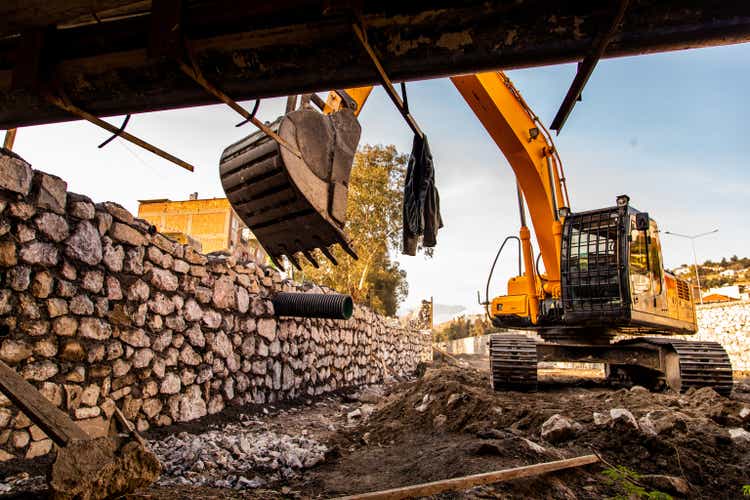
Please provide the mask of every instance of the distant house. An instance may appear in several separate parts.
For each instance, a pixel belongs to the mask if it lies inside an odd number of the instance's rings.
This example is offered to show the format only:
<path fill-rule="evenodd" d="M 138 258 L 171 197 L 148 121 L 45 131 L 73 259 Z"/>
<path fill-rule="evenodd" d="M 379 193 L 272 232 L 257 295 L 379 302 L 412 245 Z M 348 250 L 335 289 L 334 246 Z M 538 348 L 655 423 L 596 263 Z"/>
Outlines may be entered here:
<path fill-rule="evenodd" d="M 716 301 L 740 300 L 742 296 L 739 285 L 732 285 L 726 286 L 713 288 L 709 289 L 703 296 L 703 301 L 704 303 L 708 301 L 707 299 L 712 296 L 716 296 Z M 727 300 L 720 300 L 723 296 Z"/>
<path fill-rule="evenodd" d="M 713 293 L 704 295 L 702 299 L 704 304 L 714 303 L 729 302 L 739 300 L 739 299 L 716 293 Z"/>
<path fill-rule="evenodd" d="M 732 269 L 727 269 L 720 272 L 720 276 L 725 277 L 733 277 L 737 276 L 738 272 L 736 270 Z"/>
<path fill-rule="evenodd" d="M 258 260 L 265 260 L 263 250 L 255 237 L 236 214 L 226 198 L 199 199 L 197 193 L 193 193 L 188 200 L 173 201 L 167 199 L 139 200 L 138 216 L 155 225 L 157 230 L 177 240 L 197 241 L 204 253 L 219 251 L 227 251 L 231 252 L 240 247 Z"/>
<path fill-rule="evenodd" d="M 687 266 L 683 266 L 679 268 L 678 268 L 673 271 L 674 274 L 678 276 L 682 276 L 691 273 L 691 268 Z"/>

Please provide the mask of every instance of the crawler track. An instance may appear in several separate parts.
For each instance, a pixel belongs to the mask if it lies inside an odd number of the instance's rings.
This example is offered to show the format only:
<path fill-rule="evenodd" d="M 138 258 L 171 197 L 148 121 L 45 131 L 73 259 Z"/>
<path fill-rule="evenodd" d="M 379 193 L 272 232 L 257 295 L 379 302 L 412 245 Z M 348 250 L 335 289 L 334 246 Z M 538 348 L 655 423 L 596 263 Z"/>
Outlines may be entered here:
<path fill-rule="evenodd" d="M 663 338 L 647 338 L 647 342 L 663 346 L 670 346 L 679 356 L 681 383 L 681 393 L 692 387 L 712 387 L 717 393 L 727 396 L 731 393 L 733 387 L 732 368 L 730 360 L 724 348 L 718 342 L 682 340 Z"/>
<path fill-rule="evenodd" d="M 528 392 L 537 390 L 537 359 L 536 340 L 523 335 L 511 334 L 500 334 L 491 336 L 490 343 L 490 365 L 494 390 L 499 391 L 511 390 Z"/>

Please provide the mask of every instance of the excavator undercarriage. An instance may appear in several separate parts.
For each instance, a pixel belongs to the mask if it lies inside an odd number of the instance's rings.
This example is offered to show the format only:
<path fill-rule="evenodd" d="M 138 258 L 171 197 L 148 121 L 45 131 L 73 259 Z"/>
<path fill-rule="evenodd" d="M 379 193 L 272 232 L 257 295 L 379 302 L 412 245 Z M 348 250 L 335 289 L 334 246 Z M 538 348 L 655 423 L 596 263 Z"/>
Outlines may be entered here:
<path fill-rule="evenodd" d="M 494 390 L 536 391 L 537 387 L 537 363 L 542 362 L 561 362 L 598 363 L 604 364 L 607 378 L 620 383 L 641 385 L 653 389 L 668 388 L 678 392 L 683 392 L 691 388 L 710 387 L 720 394 L 727 396 L 731 393 L 733 385 L 731 362 L 726 352 L 720 344 L 713 342 L 651 337 L 623 340 L 606 344 L 568 343 L 556 343 L 541 341 L 523 334 L 496 334 L 490 338 L 490 363 Z"/>

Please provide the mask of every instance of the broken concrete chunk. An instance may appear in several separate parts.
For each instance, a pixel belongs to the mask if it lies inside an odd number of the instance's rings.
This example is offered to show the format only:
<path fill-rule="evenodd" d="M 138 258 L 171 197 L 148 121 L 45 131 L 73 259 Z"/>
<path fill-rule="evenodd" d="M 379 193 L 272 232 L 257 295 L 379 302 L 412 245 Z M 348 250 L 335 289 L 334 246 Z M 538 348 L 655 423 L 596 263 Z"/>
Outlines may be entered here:
<path fill-rule="evenodd" d="M 609 423 L 611 419 L 608 415 L 598 412 L 594 412 L 593 415 L 593 420 L 595 425 L 605 425 Z"/>
<path fill-rule="evenodd" d="M 415 410 L 421 413 L 427 410 L 427 409 L 429 405 L 432 400 L 429 393 L 423 397 L 423 398 L 420 404 L 415 407 Z"/>
<path fill-rule="evenodd" d="M 622 408 L 615 408 L 610 410 L 610 416 L 612 420 L 612 425 L 622 422 L 638 430 L 638 424 L 635 417 L 629 410 Z"/>
<path fill-rule="evenodd" d="M 558 414 L 553 415 L 542 424 L 541 429 L 541 438 L 551 443 L 555 443 L 567 440 L 571 438 L 581 429 L 581 425 L 568 417 Z"/>
<path fill-rule="evenodd" d="M 750 432 L 749 432 L 742 428 L 728 428 L 729 435 L 732 441 L 736 444 L 750 444 Z"/>

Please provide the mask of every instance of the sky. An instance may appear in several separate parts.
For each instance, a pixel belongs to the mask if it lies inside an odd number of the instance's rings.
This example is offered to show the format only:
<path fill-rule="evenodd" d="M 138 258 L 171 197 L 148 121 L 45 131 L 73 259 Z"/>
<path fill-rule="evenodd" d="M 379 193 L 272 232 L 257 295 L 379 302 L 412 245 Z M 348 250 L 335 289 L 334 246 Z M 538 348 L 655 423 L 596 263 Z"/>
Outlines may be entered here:
<path fill-rule="evenodd" d="M 618 194 L 629 194 L 633 207 L 649 212 L 663 230 L 692 235 L 718 228 L 719 232 L 696 241 L 698 260 L 750 255 L 750 226 L 746 209 L 750 196 L 748 160 L 747 120 L 750 116 L 747 83 L 750 79 L 750 44 L 746 44 L 600 61 L 560 135 L 554 139 L 565 168 L 573 212 L 611 206 Z M 434 297 L 435 303 L 460 305 L 478 311 L 476 290 L 484 290 L 487 274 L 501 240 L 519 231 L 514 177 L 506 160 L 448 79 L 436 79 L 408 84 L 409 107 L 429 139 L 434 158 L 444 224 L 433 258 L 398 256 L 407 273 L 410 291 L 401 311 L 416 307 L 423 298 Z M 60 176 L 68 182 L 69 190 L 89 196 L 96 201 L 116 201 L 135 213 L 140 199 L 166 198 L 180 200 L 197 191 L 201 197 L 223 197 L 218 175 L 219 158 L 224 147 L 252 132 L 252 126 L 234 127 L 242 119 L 226 106 L 220 105 L 134 115 L 126 130 L 197 166 L 192 174 L 118 138 L 102 150 L 95 147 L 110 134 L 86 122 L 72 122 L 19 129 L 14 149 L 37 169 Z M 507 72 L 520 92 L 546 125 L 550 123 L 573 78 L 576 65 L 568 64 Z M 409 153 L 413 135 L 381 88 L 376 88 L 360 116 L 363 132 L 360 144 L 394 144 L 401 152 Z M 689 241 L 662 234 L 665 266 L 670 269 L 693 260 Z M 492 282 L 490 294 L 501 295 L 515 267 L 513 248 L 503 254 Z M 285 99 L 263 100 L 258 117 L 271 121 L 282 113 Z M 112 117 L 107 120 L 119 126 L 123 117 Z"/>

